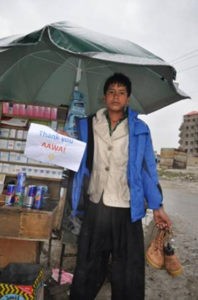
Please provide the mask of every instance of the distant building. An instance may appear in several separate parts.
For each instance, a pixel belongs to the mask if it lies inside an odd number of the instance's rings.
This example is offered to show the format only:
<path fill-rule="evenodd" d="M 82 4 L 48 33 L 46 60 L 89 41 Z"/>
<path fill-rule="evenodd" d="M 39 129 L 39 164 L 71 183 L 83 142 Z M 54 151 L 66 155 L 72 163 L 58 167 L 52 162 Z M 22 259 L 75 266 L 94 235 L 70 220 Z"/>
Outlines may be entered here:
<path fill-rule="evenodd" d="M 179 138 L 180 136 L 179 143 L 179 149 L 180 149 L 184 151 L 189 155 L 194 156 L 198 156 L 198 111 L 193 111 L 189 113 L 188 113 L 183 116 L 183 121 L 179 129 L 180 131 Z"/>

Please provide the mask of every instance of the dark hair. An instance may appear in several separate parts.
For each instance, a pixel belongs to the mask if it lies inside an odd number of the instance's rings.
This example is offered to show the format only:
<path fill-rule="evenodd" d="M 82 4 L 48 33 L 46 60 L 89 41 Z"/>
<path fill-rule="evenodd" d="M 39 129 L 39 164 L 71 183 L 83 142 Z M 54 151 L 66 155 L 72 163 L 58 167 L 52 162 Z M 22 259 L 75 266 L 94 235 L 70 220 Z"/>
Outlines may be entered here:
<path fill-rule="evenodd" d="M 131 93 L 131 82 L 129 78 L 125 75 L 121 73 L 114 73 L 113 75 L 108 78 L 107 79 L 104 85 L 103 91 L 105 95 L 108 89 L 111 84 L 119 84 L 125 86 L 127 91 L 127 96 L 129 97 Z"/>

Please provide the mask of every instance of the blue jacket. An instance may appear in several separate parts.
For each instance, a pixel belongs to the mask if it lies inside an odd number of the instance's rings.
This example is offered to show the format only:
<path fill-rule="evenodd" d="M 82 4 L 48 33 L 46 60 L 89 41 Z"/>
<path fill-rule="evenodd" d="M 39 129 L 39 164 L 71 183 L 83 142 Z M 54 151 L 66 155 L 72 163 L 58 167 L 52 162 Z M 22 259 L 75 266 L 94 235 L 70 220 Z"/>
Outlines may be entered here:
<path fill-rule="evenodd" d="M 134 222 L 144 217 L 146 212 L 146 208 L 157 209 L 162 205 L 162 195 L 158 179 L 156 164 L 151 138 L 149 127 L 141 120 L 137 118 L 137 113 L 128 108 L 128 115 L 129 137 L 129 150 L 128 169 L 127 174 L 130 193 L 131 221 Z M 93 141 L 92 120 L 91 118 L 83 118 L 78 120 L 77 125 L 79 136 L 81 140 L 87 143 L 86 149 L 78 172 L 74 175 L 72 187 L 72 197 L 71 201 L 72 205 L 72 214 L 77 215 L 83 207 L 79 209 L 79 205 L 84 197 L 85 193 L 82 191 L 84 187 L 84 183 L 88 181 L 91 171 L 93 157 L 94 145 Z"/>

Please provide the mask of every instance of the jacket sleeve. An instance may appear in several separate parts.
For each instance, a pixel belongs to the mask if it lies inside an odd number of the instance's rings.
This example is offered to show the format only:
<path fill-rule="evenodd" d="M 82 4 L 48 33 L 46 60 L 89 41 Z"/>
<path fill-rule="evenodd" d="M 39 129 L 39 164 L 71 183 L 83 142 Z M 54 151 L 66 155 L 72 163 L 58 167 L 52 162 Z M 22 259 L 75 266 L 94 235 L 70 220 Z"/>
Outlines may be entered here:
<path fill-rule="evenodd" d="M 92 122 L 93 116 L 89 116 L 88 118 L 77 118 L 76 121 L 79 139 L 83 141 L 87 144 L 86 147 L 85 152 L 83 156 L 79 170 L 75 174 L 73 178 L 71 197 L 72 211 L 72 215 L 81 215 L 83 214 L 87 204 L 88 200 L 87 193 L 89 182 L 89 178 L 92 166 L 93 154 L 93 137 Z"/>
<path fill-rule="evenodd" d="M 157 168 L 154 152 L 152 144 L 151 136 L 149 131 L 147 135 L 145 147 L 145 151 L 144 158 L 142 174 L 144 191 L 145 200 L 146 200 L 148 208 L 153 209 L 159 209 L 162 204 L 163 199 L 161 187 L 159 183 L 158 177 Z"/>

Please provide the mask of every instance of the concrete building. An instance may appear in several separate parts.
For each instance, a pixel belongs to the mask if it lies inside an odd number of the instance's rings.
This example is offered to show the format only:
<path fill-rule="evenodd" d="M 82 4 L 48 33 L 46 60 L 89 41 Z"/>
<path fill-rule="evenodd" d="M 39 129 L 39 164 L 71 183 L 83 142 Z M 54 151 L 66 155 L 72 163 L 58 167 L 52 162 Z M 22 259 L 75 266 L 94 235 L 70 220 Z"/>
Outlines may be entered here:
<path fill-rule="evenodd" d="M 179 143 L 179 149 L 186 152 L 187 154 L 188 155 L 196 157 L 198 157 L 198 111 L 193 111 L 189 113 L 188 113 L 183 116 L 183 121 L 179 129 L 180 131 L 179 138 L 180 136 Z"/>

